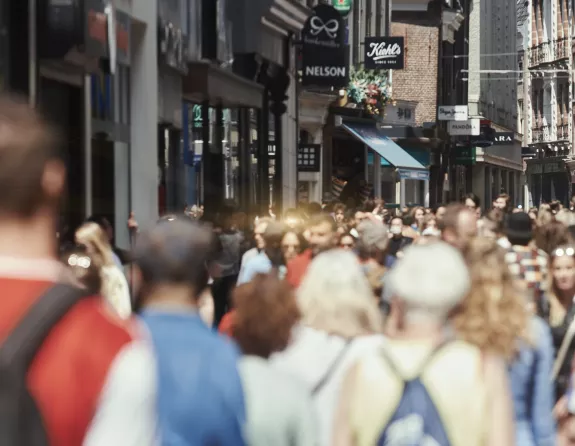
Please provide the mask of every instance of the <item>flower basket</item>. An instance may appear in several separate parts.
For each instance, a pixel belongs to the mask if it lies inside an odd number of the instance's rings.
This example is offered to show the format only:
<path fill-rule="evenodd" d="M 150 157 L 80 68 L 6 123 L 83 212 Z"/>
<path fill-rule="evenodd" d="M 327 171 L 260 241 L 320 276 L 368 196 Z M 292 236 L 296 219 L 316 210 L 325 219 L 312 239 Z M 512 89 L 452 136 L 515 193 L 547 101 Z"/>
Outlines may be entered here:
<path fill-rule="evenodd" d="M 383 116 L 385 110 L 385 106 L 392 101 L 391 94 L 391 86 L 387 71 L 365 70 L 354 70 L 352 69 L 350 73 L 350 82 L 347 88 L 347 96 L 349 101 L 365 109 L 369 114 L 377 116 Z"/>

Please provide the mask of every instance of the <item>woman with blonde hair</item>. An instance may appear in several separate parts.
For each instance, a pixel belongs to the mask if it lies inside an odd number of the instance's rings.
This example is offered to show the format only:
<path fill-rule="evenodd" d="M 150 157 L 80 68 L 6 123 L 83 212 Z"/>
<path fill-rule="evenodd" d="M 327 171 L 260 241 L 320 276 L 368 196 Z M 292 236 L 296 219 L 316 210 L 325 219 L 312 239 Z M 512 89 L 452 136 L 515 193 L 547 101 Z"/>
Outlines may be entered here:
<path fill-rule="evenodd" d="M 100 268 L 101 286 L 100 293 L 121 318 L 125 319 L 129 318 L 132 312 L 132 307 L 128 283 L 123 272 L 117 266 L 114 260 L 112 247 L 106 234 L 98 224 L 89 222 L 84 224 L 76 230 L 75 237 L 76 243 L 84 247 Z"/>
<path fill-rule="evenodd" d="M 507 361 L 515 412 L 516 442 L 517 446 L 532 446 L 546 444 L 554 444 L 556 433 L 552 413 L 554 401 L 552 384 L 550 380 L 553 361 L 553 351 L 551 333 L 544 321 L 531 314 L 528 307 L 530 303 L 520 290 L 511 272 L 506 264 L 504 251 L 494 239 L 478 238 L 472 240 L 465 254 L 471 277 L 471 287 L 469 293 L 452 318 L 453 327 L 458 335 L 464 340 L 479 347 L 483 352 L 498 355 Z"/>
<path fill-rule="evenodd" d="M 383 321 L 376 300 L 358 260 L 352 253 L 337 249 L 320 254 L 313 260 L 297 293 L 298 305 L 302 315 L 301 323 L 297 325 L 292 332 L 292 341 L 286 350 L 273 356 L 272 361 L 273 365 L 303 381 L 312 395 L 318 423 L 318 446 L 329 446 L 333 444 L 332 429 L 338 398 L 343 379 L 349 367 L 353 365 L 358 358 L 376 351 L 383 344 L 384 338 L 381 334 Z"/>

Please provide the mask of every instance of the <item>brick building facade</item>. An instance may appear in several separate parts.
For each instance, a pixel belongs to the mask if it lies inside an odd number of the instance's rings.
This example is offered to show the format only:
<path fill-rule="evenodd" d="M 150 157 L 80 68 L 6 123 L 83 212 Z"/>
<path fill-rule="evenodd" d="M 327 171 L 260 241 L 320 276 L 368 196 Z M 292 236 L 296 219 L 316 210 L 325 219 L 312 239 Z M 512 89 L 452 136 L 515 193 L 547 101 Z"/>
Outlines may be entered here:
<path fill-rule="evenodd" d="M 430 20 L 421 20 L 417 21 L 405 19 L 397 21 L 395 13 L 392 25 L 392 36 L 404 36 L 405 46 L 405 66 L 403 70 L 396 70 L 393 74 L 393 98 L 399 100 L 418 101 L 416 112 L 416 125 L 421 125 L 425 122 L 432 122 L 436 121 L 437 95 L 438 58 L 439 25 Z"/>

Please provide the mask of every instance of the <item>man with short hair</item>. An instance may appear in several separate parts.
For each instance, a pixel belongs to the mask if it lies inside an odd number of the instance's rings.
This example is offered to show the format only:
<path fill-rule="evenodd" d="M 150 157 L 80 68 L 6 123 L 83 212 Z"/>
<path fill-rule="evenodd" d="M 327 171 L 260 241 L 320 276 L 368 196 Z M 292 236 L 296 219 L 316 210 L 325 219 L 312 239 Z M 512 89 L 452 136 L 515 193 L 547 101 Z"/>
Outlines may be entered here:
<path fill-rule="evenodd" d="M 155 444 L 157 437 L 155 405 L 155 362 L 149 344 L 138 335 L 139 327 L 132 321 L 123 321 L 107 309 L 101 296 L 92 296 L 78 301 L 45 337 L 28 370 L 27 386 L 39 410 L 51 446 L 111 445 L 142 446 Z M 9 337 L 13 329 L 22 321 L 43 295 L 65 280 L 66 270 L 57 260 L 57 242 L 56 233 L 60 202 L 65 188 L 66 170 L 58 149 L 59 142 L 52 130 L 39 114 L 22 101 L 1 97 L 0 104 L 0 187 L 3 192 L 0 196 L 0 288 L 4 296 L 0 301 L 0 346 Z"/>
<path fill-rule="evenodd" d="M 439 228 L 442 233 L 442 239 L 454 247 L 460 250 L 464 250 L 472 239 L 477 235 L 477 217 L 475 212 L 469 209 L 462 204 L 458 203 L 447 205 L 443 218 L 439 223 Z"/>
<path fill-rule="evenodd" d="M 334 248 L 337 244 L 337 227 L 335 221 L 331 216 L 324 214 L 320 214 L 309 220 L 308 227 L 308 238 L 309 248 L 290 262 L 287 269 L 286 281 L 296 288 L 300 285 L 309 265 L 314 257 L 320 253 Z"/>
<path fill-rule="evenodd" d="M 217 335 L 202 320 L 198 312 L 200 299 L 207 286 L 209 276 L 207 266 L 212 256 L 212 235 L 210 231 L 188 220 L 177 219 L 170 221 L 162 221 L 138 237 L 134 254 L 138 277 L 142 280 L 138 300 L 141 316 L 153 341 L 159 379 L 157 401 L 164 444 L 241 446 L 245 444 L 242 433 L 245 422 L 245 411 L 243 394 L 237 364 L 240 355 L 236 347 Z"/>
<path fill-rule="evenodd" d="M 263 235 L 264 245 L 264 249 L 247 263 L 241 274 L 238 278 L 237 286 L 248 283 L 259 274 L 268 274 L 275 268 L 277 268 L 279 276 L 283 279 L 285 268 L 283 260 L 283 255 L 281 246 L 281 242 L 288 229 L 283 223 L 272 221 L 267 224 L 266 229 Z"/>

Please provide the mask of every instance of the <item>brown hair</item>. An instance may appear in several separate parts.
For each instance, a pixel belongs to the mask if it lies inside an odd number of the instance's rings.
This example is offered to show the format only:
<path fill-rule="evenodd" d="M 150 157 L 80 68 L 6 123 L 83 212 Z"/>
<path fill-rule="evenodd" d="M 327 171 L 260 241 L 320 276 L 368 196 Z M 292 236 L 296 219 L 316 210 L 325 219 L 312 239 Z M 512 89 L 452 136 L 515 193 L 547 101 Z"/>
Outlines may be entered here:
<path fill-rule="evenodd" d="M 258 275 L 250 282 L 240 286 L 234 290 L 233 295 L 235 314 L 233 334 L 244 354 L 255 355 L 260 357 L 267 358 L 274 352 L 282 351 L 289 343 L 292 328 L 301 316 L 294 294 L 290 286 L 273 275 Z"/>
<path fill-rule="evenodd" d="M 86 248 L 80 247 L 73 247 L 63 252 L 60 258 L 61 262 L 70 270 L 76 280 L 90 293 L 96 294 L 100 292 L 101 285 L 100 266 L 87 252 Z"/>
<path fill-rule="evenodd" d="M 515 285 L 514 278 L 505 261 L 505 251 L 500 248 L 495 240 L 484 238 L 477 238 L 472 240 L 465 254 L 471 276 L 471 290 L 452 319 L 454 328 L 461 338 L 483 350 L 493 352 L 511 360 L 516 355 L 518 347 L 518 340 L 522 338 L 529 341 L 528 327 L 529 317 L 526 300 Z"/>
<path fill-rule="evenodd" d="M 47 204 L 48 197 L 46 197 L 42 185 L 45 168 L 49 162 L 59 160 L 59 140 L 52 128 L 47 124 L 37 111 L 33 109 L 21 98 L 13 97 L 2 94 L 0 98 L 0 190 L 4 191 L 0 196 L 0 214 L 8 215 L 22 218 L 29 218 L 43 205 Z"/>
<path fill-rule="evenodd" d="M 546 224 L 535 229 L 534 239 L 537 247 L 545 252 L 549 255 L 559 246 L 569 244 L 571 240 L 569 232 L 565 225 L 557 221 L 554 220 Z"/>
<path fill-rule="evenodd" d="M 447 229 L 457 231 L 459 224 L 459 217 L 462 212 L 473 212 L 466 208 L 464 204 L 458 203 L 452 203 L 446 207 L 445 213 L 443 217 L 439 222 L 439 229 L 443 231 Z"/>

